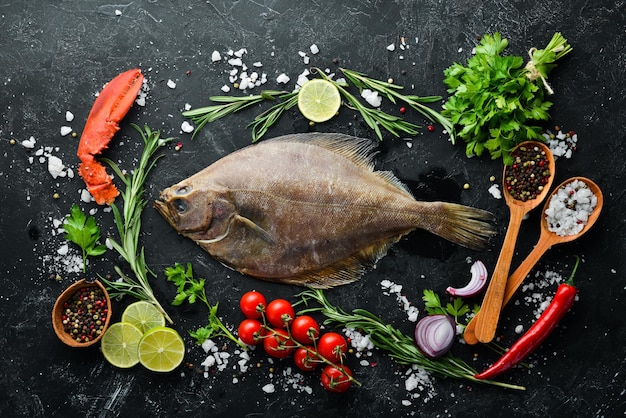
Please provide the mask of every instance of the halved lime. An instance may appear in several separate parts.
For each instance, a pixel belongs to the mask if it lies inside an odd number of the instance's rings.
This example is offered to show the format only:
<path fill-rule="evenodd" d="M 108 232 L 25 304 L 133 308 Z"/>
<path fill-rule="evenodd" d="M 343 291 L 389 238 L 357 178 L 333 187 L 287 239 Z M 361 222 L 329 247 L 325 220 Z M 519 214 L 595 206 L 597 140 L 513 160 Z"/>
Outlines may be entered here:
<path fill-rule="evenodd" d="M 143 333 L 135 326 L 129 323 L 119 322 L 111 325 L 105 332 L 101 341 L 101 350 L 106 360 L 113 365 L 120 368 L 129 368 L 135 365 L 139 362 L 138 351 L 138 346 L 142 338 Z"/>
<path fill-rule="evenodd" d="M 169 372 L 173 370 L 181 364 L 183 360 L 185 352 L 184 341 L 176 331 L 170 328 L 164 327 L 156 327 L 148 331 L 141 340 L 138 347 L 138 352 L 139 360 L 143 366 L 152 371 L 159 372 Z"/>
<path fill-rule="evenodd" d="M 321 79 L 313 79 L 304 83 L 298 93 L 298 107 L 301 113 L 309 120 L 315 122 L 323 122 L 328 120 L 335 116 L 341 105 L 341 99 L 340 94 L 337 88 L 332 82 Z"/>
<path fill-rule="evenodd" d="M 155 327 L 161 327 L 165 326 L 165 319 L 162 313 L 151 303 L 144 301 L 138 301 L 129 305 L 124 311 L 121 318 L 122 322 L 130 323 L 139 328 L 142 334 Z"/>

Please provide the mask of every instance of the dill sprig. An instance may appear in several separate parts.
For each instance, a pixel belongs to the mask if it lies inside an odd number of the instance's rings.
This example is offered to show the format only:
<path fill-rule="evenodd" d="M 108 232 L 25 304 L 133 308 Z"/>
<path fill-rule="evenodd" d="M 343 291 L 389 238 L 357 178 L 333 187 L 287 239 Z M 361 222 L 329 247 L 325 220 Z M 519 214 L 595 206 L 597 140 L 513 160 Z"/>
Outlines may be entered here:
<path fill-rule="evenodd" d="M 108 159 L 103 159 L 124 183 L 125 187 L 121 194 L 123 202 L 123 208 L 122 212 L 114 203 L 111 207 L 119 236 L 119 242 L 109 236 L 109 241 L 113 247 L 129 265 L 134 277 L 123 273 L 119 266 L 113 267 L 122 279 L 121 281 L 102 279 L 111 293 L 111 297 L 120 297 L 127 295 L 152 303 L 161 311 L 169 323 L 174 323 L 156 298 L 149 282 L 148 274 L 157 277 L 148 267 L 145 260 L 144 248 L 139 246 L 139 237 L 141 229 L 141 214 L 147 203 L 143 198 L 145 180 L 160 156 L 154 157 L 155 152 L 162 146 L 173 140 L 173 138 L 160 138 L 160 132 L 151 130 L 146 126 L 142 129 L 138 126 L 133 124 L 134 128 L 140 133 L 144 143 L 144 147 L 138 166 L 128 174 L 124 174 L 114 162 Z"/>
<path fill-rule="evenodd" d="M 386 352 L 400 364 L 415 365 L 440 377 L 446 377 L 463 379 L 478 383 L 484 383 L 517 390 L 525 390 L 525 387 L 491 380 L 481 380 L 473 377 L 478 372 L 465 362 L 449 353 L 437 359 L 428 358 L 418 349 L 412 338 L 406 335 L 391 325 L 384 323 L 382 319 L 363 309 L 355 309 L 349 313 L 331 304 L 326 297 L 323 291 L 319 289 L 308 289 L 298 295 L 307 306 L 310 299 L 314 301 L 320 306 L 309 307 L 299 312 L 299 314 L 317 312 L 321 313 L 326 317 L 325 324 L 333 324 L 359 330 L 368 335 L 370 340 L 375 347 Z"/>
<path fill-rule="evenodd" d="M 355 95 L 348 91 L 351 86 L 349 82 L 360 91 L 367 89 L 378 92 L 393 103 L 402 102 L 406 104 L 428 118 L 432 122 L 441 124 L 454 142 L 455 136 L 452 122 L 438 112 L 423 104 L 442 100 L 442 96 L 427 96 L 405 95 L 400 92 L 404 87 L 371 78 L 362 73 L 346 69 L 340 69 L 348 81 L 335 80 L 317 68 L 313 68 L 310 73 L 335 84 L 345 101 L 344 106 L 357 111 L 366 123 L 375 133 L 379 140 L 383 139 L 382 129 L 397 137 L 402 133 L 412 136 L 417 134 L 420 126 L 407 121 L 401 117 L 389 114 L 380 109 L 366 106 Z M 299 90 L 291 92 L 272 90 L 264 90 L 260 94 L 244 96 L 213 96 L 208 99 L 219 104 L 197 108 L 183 112 L 183 116 L 191 119 L 196 125 L 192 138 L 207 124 L 228 115 L 244 109 L 267 101 L 276 102 L 273 106 L 255 117 L 247 126 L 252 128 L 252 143 L 260 140 L 275 123 L 279 120 L 283 113 L 297 105 Z"/>

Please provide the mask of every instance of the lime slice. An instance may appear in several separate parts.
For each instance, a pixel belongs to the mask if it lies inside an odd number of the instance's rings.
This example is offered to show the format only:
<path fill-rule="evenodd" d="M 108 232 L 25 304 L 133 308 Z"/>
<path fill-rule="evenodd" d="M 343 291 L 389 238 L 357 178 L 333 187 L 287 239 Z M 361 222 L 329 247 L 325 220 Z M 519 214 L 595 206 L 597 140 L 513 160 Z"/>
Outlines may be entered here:
<path fill-rule="evenodd" d="M 340 94 L 336 86 L 329 81 L 321 79 L 314 79 L 304 83 L 298 93 L 298 107 L 301 113 L 309 120 L 315 122 L 323 122 L 332 118 L 337 112 L 341 104 Z"/>
<path fill-rule="evenodd" d="M 120 368 L 129 368 L 137 364 L 139 361 L 137 350 L 143 334 L 137 327 L 129 323 L 119 322 L 111 325 L 104 334 L 101 341 L 101 350 L 106 360 L 113 365 Z"/>
<path fill-rule="evenodd" d="M 164 327 L 157 327 L 148 331 L 141 340 L 138 347 L 138 352 L 139 360 L 143 366 L 152 371 L 159 372 L 169 372 L 173 370 L 181 364 L 183 360 L 185 351 L 184 341 L 176 331 L 170 328 Z"/>
<path fill-rule="evenodd" d="M 139 328 L 142 334 L 155 327 L 161 327 L 165 326 L 165 319 L 162 313 L 151 303 L 144 301 L 138 301 L 128 306 L 124 311 L 121 318 L 121 322 L 126 322 L 134 325 Z"/>

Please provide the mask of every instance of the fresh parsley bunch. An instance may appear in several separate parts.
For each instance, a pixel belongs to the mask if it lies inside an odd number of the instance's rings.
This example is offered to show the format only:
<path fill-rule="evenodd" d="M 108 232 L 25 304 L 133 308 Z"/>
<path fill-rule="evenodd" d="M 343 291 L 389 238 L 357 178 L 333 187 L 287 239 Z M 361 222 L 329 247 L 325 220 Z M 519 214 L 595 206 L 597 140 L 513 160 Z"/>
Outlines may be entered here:
<path fill-rule="evenodd" d="M 556 66 L 555 62 L 573 49 L 558 31 L 544 50 L 533 48 L 529 50 L 530 61 L 525 65 L 522 57 L 501 55 L 509 43 L 499 33 L 484 35 L 473 56 L 468 60 L 466 65 L 455 63 L 444 71 L 444 81 L 452 95 L 443 106 L 442 114 L 450 118 L 453 124 L 461 127 L 456 135 L 466 142 L 466 156 L 481 155 L 487 150 L 493 160 L 501 157 L 508 166 L 512 161 L 510 151 L 521 142 L 528 140 L 543 140 L 540 127 L 535 123 L 549 118 L 548 111 L 553 103 L 544 98 L 553 92 L 546 80 L 548 73 Z"/>

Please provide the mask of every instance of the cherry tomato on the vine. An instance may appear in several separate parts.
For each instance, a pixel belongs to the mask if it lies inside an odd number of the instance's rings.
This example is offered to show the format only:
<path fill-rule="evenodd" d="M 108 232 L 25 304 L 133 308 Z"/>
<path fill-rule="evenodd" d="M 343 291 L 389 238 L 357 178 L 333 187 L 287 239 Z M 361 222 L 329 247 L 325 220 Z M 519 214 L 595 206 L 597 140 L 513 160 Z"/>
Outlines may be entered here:
<path fill-rule="evenodd" d="M 328 365 L 323 370 L 321 376 L 321 381 L 322 385 L 327 391 L 340 393 L 347 391 L 350 387 L 352 383 L 350 379 L 352 372 L 346 365 Z"/>
<path fill-rule="evenodd" d="M 268 331 L 266 335 L 263 339 L 263 346 L 266 353 L 271 356 L 277 358 L 284 358 L 289 356 L 294 351 L 295 347 L 294 343 L 290 339 L 286 331 L 278 329 Z"/>
<path fill-rule="evenodd" d="M 266 317 L 269 322 L 273 327 L 280 328 L 285 328 L 287 323 L 291 323 L 295 317 L 295 312 L 290 302 L 284 299 L 275 299 L 268 304 L 266 308 Z"/>
<path fill-rule="evenodd" d="M 249 291 L 242 296 L 240 300 L 240 308 L 243 313 L 247 318 L 254 319 L 258 319 L 262 317 L 262 313 L 265 309 L 267 305 L 265 297 L 259 292 L 255 291 Z"/>
<path fill-rule="evenodd" d="M 335 332 L 328 332 L 321 336 L 317 344 L 318 354 L 328 360 L 334 363 L 341 363 L 343 357 L 347 351 L 347 341 L 342 335 Z"/>
<path fill-rule="evenodd" d="M 320 328 L 318 323 L 315 319 L 310 316 L 306 315 L 302 315 L 296 317 L 293 321 L 290 327 L 292 338 L 299 342 L 303 344 L 309 344 L 313 343 L 313 340 L 318 340 L 320 333 Z"/>
<path fill-rule="evenodd" d="M 310 346 L 305 347 L 301 347 L 297 348 L 294 354 L 294 361 L 296 365 L 300 370 L 307 371 L 311 371 L 315 369 L 320 363 L 319 358 L 315 354 L 314 347 Z"/>
<path fill-rule="evenodd" d="M 242 342 L 248 345 L 256 345 L 262 342 L 264 333 L 263 326 L 261 322 L 255 319 L 244 319 L 240 324 L 238 328 L 238 335 Z"/>

